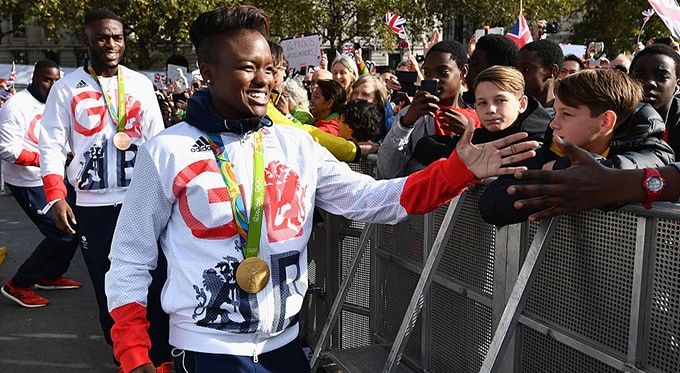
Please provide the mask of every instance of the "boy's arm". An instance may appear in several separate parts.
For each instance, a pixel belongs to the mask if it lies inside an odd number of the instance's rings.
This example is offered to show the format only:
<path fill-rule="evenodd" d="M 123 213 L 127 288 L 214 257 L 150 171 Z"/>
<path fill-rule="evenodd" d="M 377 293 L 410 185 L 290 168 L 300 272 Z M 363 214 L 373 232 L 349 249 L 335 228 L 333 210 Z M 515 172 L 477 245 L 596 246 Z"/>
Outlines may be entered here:
<path fill-rule="evenodd" d="M 513 185 L 519 185 L 530 182 L 535 184 L 541 182 L 519 180 L 515 179 L 513 175 L 500 176 L 488 185 L 478 200 L 478 206 L 481 217 L 485 222 L 499 226 L 520 223 L 527 220 L 530 214 L 536 211 L 529 209 L 517 210 L 513 204 L 522 197 L 508 194 L 507 189 Z M 536 157 L 540 159 L 531 159 L 521 163 L 529 169 L 541 169 L 543 154 L 540 149 Z"/>
<path fill-rule="evenodd" d="M 412 126 L 407 126 L 403 124 L 403 120 L 410 107 L 410 106 L 403 109 L 398 115 L 390 130 L 385 137 L 378 151 L 378 168 L 382 178 L 388 179 L 405 176 L 408 163 L 413 158 L 413 152 L 412 147 L 416 145 L 410 142 L 415 141 L 411 137 L 415 127 L 427 125 L 426 121 L 426 117 L 420 117 Z"/>

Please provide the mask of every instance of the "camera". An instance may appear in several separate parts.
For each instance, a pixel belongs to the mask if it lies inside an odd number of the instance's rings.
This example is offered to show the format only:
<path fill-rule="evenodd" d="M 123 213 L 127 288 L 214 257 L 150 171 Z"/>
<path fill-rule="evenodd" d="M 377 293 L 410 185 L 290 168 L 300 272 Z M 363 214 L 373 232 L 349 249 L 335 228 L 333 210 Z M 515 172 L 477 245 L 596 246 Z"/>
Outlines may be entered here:
<path fill-rule="evenodd" d="M 554 21 L 550 23 L 546 23 L 546 24 L 543 29 L 543 32 L 546 33 L 557 33 L 558 31 L 558 22 L 556 21 Z"/>

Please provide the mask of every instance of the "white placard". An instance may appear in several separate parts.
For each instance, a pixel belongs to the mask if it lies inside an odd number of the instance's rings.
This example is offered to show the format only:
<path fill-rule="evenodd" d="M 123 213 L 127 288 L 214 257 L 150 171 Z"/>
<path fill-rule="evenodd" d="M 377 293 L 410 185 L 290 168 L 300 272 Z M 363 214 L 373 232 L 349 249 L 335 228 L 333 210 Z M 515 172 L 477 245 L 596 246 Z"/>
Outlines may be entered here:
<path fill-rule="evenodd" d="M 475 34 L 477 39 L 478 40 L 487 34 L 497 34 L 504 35 L 506 30 L 502 27 L 494 27 L 493 28 L 489 28 L 487 33 L 487 29 L 479 29 L 475 30 Z"/>
<path fill-rule="evenodd" d="M 580 58 L 583 58 L 584 55 L 586 50 L 586 45 L 576 44 L 564 43 L 566 44 L 560 44 L 560 46 L 563 52 L 564 56 L 571 54 L 575 55 Z"/>
<path fill-rule="evenodd" d="M 169 83 L 172 82 L 179 81 L 181 86 L 185 89 L 189 89 L 188 88 L 193 78 L 186 67 L 172 64 L 167 64 L 167 72 L 166 76 Z"/>
<path fill-rule="evenodd" d="M 281 40 L 281 45 L 283 48 L 285 57 L 288 62 L 288 66 L 295 71 L 299 70 L 303 67 L 318 66 L 321 60 L 321 42 L 319 34 L 314 33 L 285 38 Z"/>

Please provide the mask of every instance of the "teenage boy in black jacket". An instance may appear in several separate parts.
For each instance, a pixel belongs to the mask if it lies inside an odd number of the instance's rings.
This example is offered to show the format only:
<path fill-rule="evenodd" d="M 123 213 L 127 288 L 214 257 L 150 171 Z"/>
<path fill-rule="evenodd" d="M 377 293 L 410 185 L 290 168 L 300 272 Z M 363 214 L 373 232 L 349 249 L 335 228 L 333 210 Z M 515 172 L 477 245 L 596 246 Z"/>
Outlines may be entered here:
<path fill-rule="evenodd" d="M 590 152 L 601 163 L 607 167 L 621 169 L 633 169 L 662 166 L 673 162 L 674 154 L 671 148 L 663 141 L 664 127 L 663 121 L 653 108 L 646 104 L 638 105 L 642 97 L 642 89 L 638 84 L 622 72 L 614 69 L 595 69 L 582 71 L 566 77 L 559 82 L 556 91 L 555 107 L 556 114 L 546 134 L 546 142 L 538 149 L 535 157 L 520 164 L 530 169 L 554 170 L 570 167 L 570 159 L 563 155 L 551 141 L 553 135 L 570 142 Z M 480 213 L 486 222 L 498 225 L 504 225 L 522 222 L 534 211 L 529 209 L 517 210 L 512 204 L 521 197 L 507 194 L 508 186 L 532 181 L 517 180 L 512 176 L 499 178 L 490 184 L 479 200 Z"/>

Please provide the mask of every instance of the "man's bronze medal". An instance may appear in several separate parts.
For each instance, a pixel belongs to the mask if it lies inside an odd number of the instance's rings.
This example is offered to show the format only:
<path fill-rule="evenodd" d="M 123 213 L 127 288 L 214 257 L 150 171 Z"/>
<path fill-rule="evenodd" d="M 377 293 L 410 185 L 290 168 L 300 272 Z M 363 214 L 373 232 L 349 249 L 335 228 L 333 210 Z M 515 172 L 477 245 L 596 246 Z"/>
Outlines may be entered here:
<path fill-rule="evenodd" d="M 249 257 L 240 263 L 236 271 L 236 281 L 239 287 L 246 292 L 251 294 L 255 294 L 265 288 L 269 281 L 270 275 L 270 270 L 266 262 L 262 259 L 258 257 Z"/>
<path fill-rule="evenodd" d="M 122 151 L 126 150 L 130 147 L 131 141 L 130 137 L 124 132 L 119 132 L 114 135 L 113 139 L 113 143 L 116 148 Z"/>

